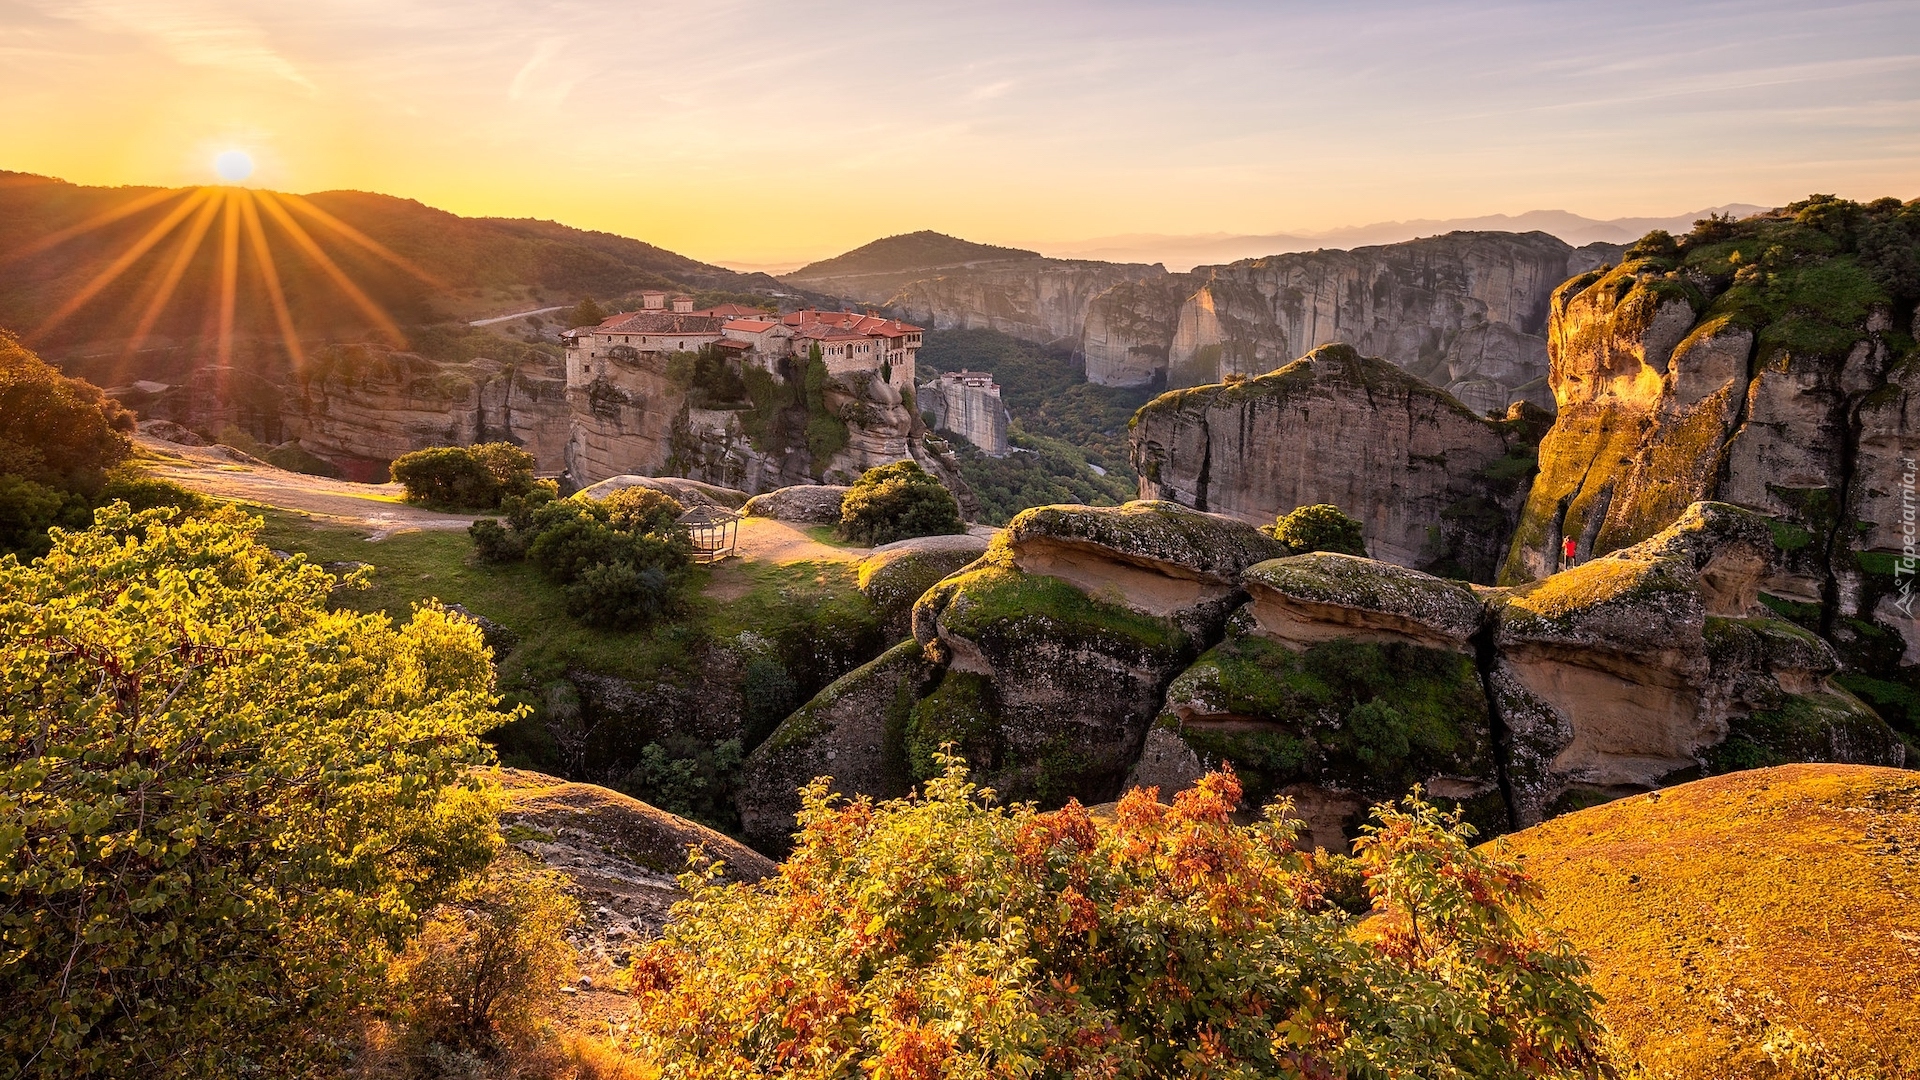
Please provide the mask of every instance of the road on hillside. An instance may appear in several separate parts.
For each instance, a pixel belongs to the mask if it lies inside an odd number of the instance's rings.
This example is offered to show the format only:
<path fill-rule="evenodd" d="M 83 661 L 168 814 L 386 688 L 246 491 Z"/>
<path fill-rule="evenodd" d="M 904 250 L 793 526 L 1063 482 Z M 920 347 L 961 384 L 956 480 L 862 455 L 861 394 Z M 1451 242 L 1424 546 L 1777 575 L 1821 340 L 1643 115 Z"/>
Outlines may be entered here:
<path fill-rule="evenodd" d="M 470 321 L 469 326 L 480 327 L 548 313 L 567 309 L 565 305 L 548 307 L 501 316 L 484 319 Z"/>

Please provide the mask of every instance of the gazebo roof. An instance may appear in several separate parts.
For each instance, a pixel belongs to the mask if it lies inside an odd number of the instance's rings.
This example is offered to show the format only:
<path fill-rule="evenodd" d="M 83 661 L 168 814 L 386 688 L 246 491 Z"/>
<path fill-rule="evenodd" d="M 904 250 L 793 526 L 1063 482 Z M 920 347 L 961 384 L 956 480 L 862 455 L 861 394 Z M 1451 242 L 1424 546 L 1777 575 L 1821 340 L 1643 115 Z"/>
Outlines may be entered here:
<path fill-rule="evenodd" d="M 742 515 L 731 510 L 720 507 L 701 505 L 688 510 L 676 519 L 676 523 L 683 525 L 718 525 L 737 521 Z"/>

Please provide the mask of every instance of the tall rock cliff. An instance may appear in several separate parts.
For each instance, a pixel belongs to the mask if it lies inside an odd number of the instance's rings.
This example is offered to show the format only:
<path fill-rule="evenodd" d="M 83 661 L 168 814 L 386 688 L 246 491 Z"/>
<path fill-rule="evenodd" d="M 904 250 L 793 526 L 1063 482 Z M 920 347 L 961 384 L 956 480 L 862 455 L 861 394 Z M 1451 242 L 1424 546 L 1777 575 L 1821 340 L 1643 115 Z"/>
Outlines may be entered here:
<path fill-rule="evenodd" d="M 1540 468 L 1502 574 L 1513 583 L 1545 575 L 1569 535 L 1583 559 L 1633 545 L 1673 523 L 1691 502 L 1714 498 L 1775 515 L 1784 540 L 1797 554 L 1797 573 L 1769 590 L 1777 607 L 1833 640 L 1856 672 L 1920 661 L 1920 629 L 1902 603 L 1912 583 L 1910 517 L 1920 383 L 1914 304 L 1920 296 L 1920 205 L 1884 200 L 1866 206 L 1817 196 L 1766 216 L 1705 223 L 1679 242 L 1657 233 L 1633 247 L 1620 267 L 1578 275 L 1555 291 L 1550 308 L 1549 346 L 1559 419 L 1540 447 Z"/>
<path fill-rule="evenodd" d="M 382 463 L 423 447 L 511 440 L 533 453 L 538 471 L 556 472 L 564 468 L 569 407 L 561 365 L 531 351 L 517 364 L 481 358 L 464 363 L 440 363 L 411 354 L 361 346 L 344 346 L 321 355 L 288 386 L 281 414 L 285 437 L 297 438 L 304 449 L 338 463 Z"/>
<path fill-rule="evenodd" d="M 1170 350 L 1169 387 L 1214 382 L 1231 373 L 1254 374 L 1336 339 L 1384 358 L 1453 393 L 1477 411 L 1504 410 L 1510 400 L 1529 400 L 1551 406 L 1537 380 L 1545 375 L 1544 329 L 1548 295 L 1570 271 L 1600 262 L 1616 249 L 1597 247 L 1577 250 L 1547 234 L 1454 233 L 1443 236 L 1346 252 L 1323 251 L 1249 261 L 1213 269 L 1210 282 L 1182 306 Z"/>
<path fill-rule="evenodd" d="M 1131 457 L 1143 498 L 1162 499 L 1264 525 L 1298 506 L 1329 502 L 1362 521 L 1368 552 L 1383 561 L 1491 582 L 1520 505 L 1522 483 L 1532 468 L 1532 446 L 1546 418 L 1519 405 L 1507 421 L 1490 421 L 1385 360 L 1364 357 L 1347 345 L 1327 345 L 1266 376 L 1166 393 L 1141 409 L 1133 420 Z"/>

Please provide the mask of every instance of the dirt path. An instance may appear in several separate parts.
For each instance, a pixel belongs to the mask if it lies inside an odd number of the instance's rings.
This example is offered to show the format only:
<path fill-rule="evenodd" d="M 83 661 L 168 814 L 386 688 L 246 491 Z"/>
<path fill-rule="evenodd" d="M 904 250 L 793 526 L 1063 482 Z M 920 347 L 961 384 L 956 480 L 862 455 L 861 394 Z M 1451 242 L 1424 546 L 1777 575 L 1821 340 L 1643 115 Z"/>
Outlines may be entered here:
<path fill-rule="evenodd" d="M 745 568 L 749 564 L 781 564 L 799 562 L 835 562 L 858 563 L 872 554 L 872 548 L 835 546 L 819 542 L 795 525 L 766 518 L 744 518 L 739 521 L 737 548 L 738 557 L 716 563 L 704 595 L 722 601 L 738 599 L 751 591 L 755 583 Z"/>
<path fill-rule="evenodd" d="M 472 515 L 441 513 L 404 504 L 399 484 L 366 485 L 287 471 L 220 447 L 189 447 L 142 435 L 135 438 L 144 466 L 155 475 L 207 495 L 307 513 L 330 523 L 369 529 L 373 541 L 395 532 L 418 530 L 465 530 L 476 518 Z"/>

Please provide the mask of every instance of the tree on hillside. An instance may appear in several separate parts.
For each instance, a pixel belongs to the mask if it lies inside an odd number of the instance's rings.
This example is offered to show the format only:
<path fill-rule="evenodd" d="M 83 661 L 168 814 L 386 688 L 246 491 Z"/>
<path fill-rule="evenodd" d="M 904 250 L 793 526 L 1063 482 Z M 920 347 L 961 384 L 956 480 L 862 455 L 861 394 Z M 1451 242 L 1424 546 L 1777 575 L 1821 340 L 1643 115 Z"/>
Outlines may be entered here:
<path fill-rule="evenodd" d="M 86 527 L 93 499 L 105 485 L 108 473 L 130 456 L 134 416 L 90 383 L 65 377 L 6 332 L 0 330 L 0 551 L 32 557 L 48 549 L 47 529 L 57 524 L 73 528 Z"/>
<path fill-rule="evenodd" d="M 296 557 L 283 562 L 256 540 L 261 523 L 228 507 L 195 519 L 114 504 L 98 512 L 94 529 L 56 534 L 52 552 L 31 566 L 0 558 L 0 697 L 6 711 L 0 747 L 0 1024 L 0 1074 L 45 1077 L 307 1075 L 341 1013 L 378 985 L 380 959 L 414 933 L 421 915 L 492 854 L 496 836 L 491 805 L 468 772 L 488 755 L 477 736 L 508 718 L 496 712 L 491 670 L 478 628 L 436 606 L 419 607 L 407 623 L 328 608 L 335 579 Z"/>
<path fill-rule="evenodd" d="M 942 483 L 910 459 L 868 470 L 851 486 L 843 500 L 839 532 L 842 537 L 868 545 L 878 545 L 918 536 L 958 534 L 966 531 L 956 500 Z"/>
<path fill-rule="evenodd" d="M 968 785 L 960 759 L 942 755 L 943 771 L 913 800 L 837 802 L 823 777 L 804 791 L 797 848 L 775 877 L 753 884 L 723 884 L 715 870 L 682 878 L 689 895 L 662 937 L 635 954 L 631 1043 L 668 1075 L 863 1075 L 894 1077 L 1596 1077 L 1602 1070 L 1588 965 L 1562 941 L 1521 932 L 1512 915 L 1534 895 L 1517 863 L 1469 846 L 1471 827 L 1422 803 L 1380 808 L 1359 853 L 1375 915 L 1358 925 L 1329 899 L 1352 879 L 1332 860 L 1295 851 L 1296 826 L 1278 803 L 1250 827 L 1232 823 L 1240 788 L 1231 774 L 1211 774 L 1164 806 L 1151 791 L 1131 791 L 1108 817 L 1096 818 L 1075 802 L 1056 812 L 992 805 L 991 794 Z"/>
<path fill-rule="evenodd" d="M 564 316 L 570 327 L 596 326 L 607 318 L 607 313 L 589 296 L 581 300 L 577 306 Z"/>

